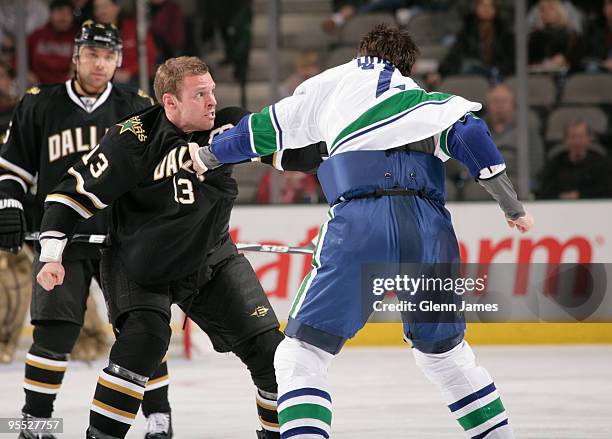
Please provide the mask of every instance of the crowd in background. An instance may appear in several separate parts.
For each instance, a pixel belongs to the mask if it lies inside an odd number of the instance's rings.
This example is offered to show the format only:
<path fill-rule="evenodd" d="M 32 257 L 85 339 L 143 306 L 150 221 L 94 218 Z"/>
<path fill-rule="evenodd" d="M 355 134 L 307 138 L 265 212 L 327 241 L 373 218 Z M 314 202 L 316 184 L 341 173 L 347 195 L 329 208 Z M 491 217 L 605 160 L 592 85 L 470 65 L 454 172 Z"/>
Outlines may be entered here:
<path fill-rule="evenodd" d="M 579 73 L 612 75 L 612 0 L 537 0 L 528 2 L 527 26 L 530 75 L 549 76 L 554 83 L 556 100 L 551 104 L 532 108 L 535 122 L 529 125 L 529 184 L 531 193 L 537 198 L 557 198 L 564 199 L 612 197 L 611 167 L 608 157 L 611 151 L 610 112 L 612 101 L 597 103 L 596 107 L 605 115 L 605 128 L 595 127 L 589 119 L 580 117 L 580 111 L 565 120 L 555 138 L 547 137 L 547 117 L 561 105 L 567 79 Z M 410 29 L 415 19 L 426 14 L 451 13 L 463 18 L 455 29 L 442 35 L 437 43 L 446 53 L 433 63 L 416 64 L 415 80 L 428 91 L 443 90 L 445 79 L 461 75 L 475 75 L 486 79 L 488 87 L 481 116 L 487 121 L 493 138 L 506 159 L 508 175 L 516 182 L 518 177 L 518 162 L 515 90 L 506 81 L 515 74 L 514 2 L 510 0 L 332 0 L 330 13 L 313 32 L 324 32 L 331 37 L 329 50 L 339 48 L 343 30 L 361 15 L 388 13 L 400 25 Z M 113 80 L 138 87 L 138 55 L 136 22 L 133 8 L 124 8 L 131 3 L 112 0 L 7 0 L 0 3 L 0 128 L 5 127 L 18 100 L 14 83 L 16 14 L 15 2 L 23 1 L 26 9 L 27 53 L 29 62 L 28 81 L 30 85 L 63 82 L 72 77 L 73 39 L 78 28 L 87 18 L 114 24 L 120 31 L 123 41 L 123 62 Z M 149 0 L 146 46 L 149 77 L 154 74 L 155 66 L 170 57 L 197 52 L 206 59 L 208 50 L 217 49 L 223 54 L 218 66 L 229 66 L 238 87 L 248 84 L 249 64 L 254 8 L 252 0 L 233 0 L 196 2 L 202 25 L 197 31 L 191 16 L 184 16 L 181 0 Z M 280 96 L 290 95 L 301 82 L 319 73 L 325 66 L 325 52 L 303 49 L 296 55 L 294 71 L 284 79 L 280 89 Z M 281 180 L 281 202 L 323 202 L 315 177 L 287 174 Z M 464 170 L 448 165 L 449 184 L 459 200 L 479 199 L 461 190 L 471 184 Z M 270 201 L 270 173 L 262 179 L 252 201 L 265 204 Z M 415 35 L 418 43 L 424 35 Z"/>

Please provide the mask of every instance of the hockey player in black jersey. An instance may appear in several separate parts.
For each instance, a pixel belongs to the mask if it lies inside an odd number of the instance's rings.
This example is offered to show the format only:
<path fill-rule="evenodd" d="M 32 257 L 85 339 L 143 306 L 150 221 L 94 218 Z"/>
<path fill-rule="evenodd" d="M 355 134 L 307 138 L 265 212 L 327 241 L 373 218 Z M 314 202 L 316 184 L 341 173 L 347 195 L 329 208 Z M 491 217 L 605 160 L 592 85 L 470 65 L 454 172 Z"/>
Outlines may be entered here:
<path fill-rule="evenodd" d="M 115 26 L 89 22 L 84 23 L 76 38 L 74 51 L 75 77 L 64 84 L 35 87 L 30 89 L 16 108 L 5 143 L 0 150 L 0 249 L 16 251 L 23 245 L 25 225 L 22 203 L 24 195 L 33 185 L 37 186 L 36 196 L 38 208 L 42 211 L 44 200 L 68 169 L 94 148 L 107 129 L 130 114 L 152 106 L 153 102 L 148 96 L 114 85 L 110 81 L 121 60 L 121 40 Z M 55 398 L 60 388 L 69 357 L 83 324 L 86 303 L 92 278 L 99 279 L 99 251 L 91 246 L 69 246 L 62 258 L 69 272 L 62 285 L 50 295 L 34 282 L 30 315 L 34 326 L 33 343 L 26 357 L 24 386 L 25 404 L 22 410 L 25 418 L 51 418 Z M 150 374 L 156 385 L 149 388 L 144 397 L 143 412 L 148 418 L 147 439 L 171 438 L 167 383 L 168 383 L 166 362 Z M 100 215 L 79 225 L 79 233 L 107 233 L 107 215 Z M 54 437 L 23 430 L 20 437 L 25 438 Z M 42 265 L 37 256 L 34 262 L 33 270 L 36 274 Z"/>
<path fill-rule="evenodd" d="M 235 353 L 249 369 L 255 386 L 258 414 L 263 429 L 257 433 L 259 438 L 279 438 L 276 409 L 276 383 L 273 364 L 274 353 L 283 336 L 278 321 L 252 268 L 244 256 L 238 254 L 228 234 L 230 213 L 237 193 L 237 184 L 231 176 L 232 166 L 219 167 L 201 182 L 189 166 L 189 142 L 208 143 L 214 135 L 232 127 L 246 112 L 236 108 L 223 109 L 217 115 L 213 80 L 206 65 L 197 58 L 181 57 L 168 60 L 158 69 L 155 79 L 156 98 L 163 104 L 141 112 L 112 126 L 97 148 L 70 169 L 57 188 L 47 196 L 46 209 L 41 228 L 42 260 L 46 262 L 36 278 L 47 291 L 62 283 L 70 268 L 64 270 L 63 251 L 77 223 L 91 217 L 112 204 L 111 246 L 104 251 L 101 266 L 103 288 L 117 339 L 110 352 L 109 365 L 101 373 L 91 407 L 87 438 L 109 439 L 125 437 L 138 410 L 147 379 L 165 354 L 170 338 L 170 305 L 175 302 L 209 335 L 217 351 Z"/>

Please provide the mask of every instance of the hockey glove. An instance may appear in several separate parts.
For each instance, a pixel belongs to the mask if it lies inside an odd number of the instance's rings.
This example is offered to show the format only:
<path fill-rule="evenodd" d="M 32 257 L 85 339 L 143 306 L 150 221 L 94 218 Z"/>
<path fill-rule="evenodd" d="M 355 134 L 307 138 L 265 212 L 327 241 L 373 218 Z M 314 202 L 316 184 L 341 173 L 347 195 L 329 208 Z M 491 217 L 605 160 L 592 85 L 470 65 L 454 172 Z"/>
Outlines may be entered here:
<path fill-rule="evenodd" d="M 9 251 L 12 253 L 18 253 L 23 245 L 26 231 L 26 222 L 23 207 L 20 201 L 10 198 L 4 198 L 0 200 L 0 250 Z"/>

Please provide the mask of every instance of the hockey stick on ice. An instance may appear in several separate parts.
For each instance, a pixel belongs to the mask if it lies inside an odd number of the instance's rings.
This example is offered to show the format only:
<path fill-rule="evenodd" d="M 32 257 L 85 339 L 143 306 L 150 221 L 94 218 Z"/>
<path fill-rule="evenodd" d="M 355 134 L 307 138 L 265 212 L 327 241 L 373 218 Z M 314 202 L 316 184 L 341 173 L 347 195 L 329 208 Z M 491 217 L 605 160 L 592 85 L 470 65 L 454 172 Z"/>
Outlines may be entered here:
<path fill-rule="evenodd" d="M 314 245 L 310 244 L 302 247 L 249 243 L 236 243 L 237 249 L 243 251 L 249 251 L 267 253 L 301 254 L 306 255 L 314 253 Z M 71 237 L 70 242 L 97 244 L 103 244 L 107 242 L 107 236 L 100 235 L 76 234 Z M 31 241 L 39 240 L 39 233 L 37 232 L 26 234 L 26 240 Z"/>

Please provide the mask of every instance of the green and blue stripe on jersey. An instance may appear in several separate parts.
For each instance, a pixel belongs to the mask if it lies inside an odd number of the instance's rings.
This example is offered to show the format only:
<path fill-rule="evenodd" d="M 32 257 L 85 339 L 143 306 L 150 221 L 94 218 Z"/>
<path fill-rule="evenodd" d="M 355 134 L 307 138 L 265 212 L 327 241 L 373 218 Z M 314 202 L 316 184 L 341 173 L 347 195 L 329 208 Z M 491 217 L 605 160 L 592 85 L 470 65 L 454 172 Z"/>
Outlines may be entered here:
<path fill-rule="evenodd" d="M 251 159 L 260 156 L 272 154 L 283 149 L 283 132 L 276 114 L 276 105 L 272 105 L 259 112 L 245 117 L 231 130 L 221 134 L 213 140 L 212 151 L 221 163 L 235 163 Z M 434 92 L 428 93 L 420 89 L 413 89 L 399 92 L 368 109 L 338 134 L 330 147 L 331 152 L 346 143 L 360 136 L 393 123 L 399 120 L 411 112 L 428 104 L 443 105 L 451 100 L 456 96 L 443 93 Z"/>
<path fill-rule="evenodd" d="M 447 103 L 456 96 L 443 93 L 434 92 L 428 93 L 420 89 L 412 89 L 397 93 L 372 107 L 366 111 L 339 133 L 334 140 L 329 150 L 331 155 L 335 152 L 343 145 L 352 140 L 393 123 L 401 119 L 412 112 L 426 105 L 441 105 Z"/>

